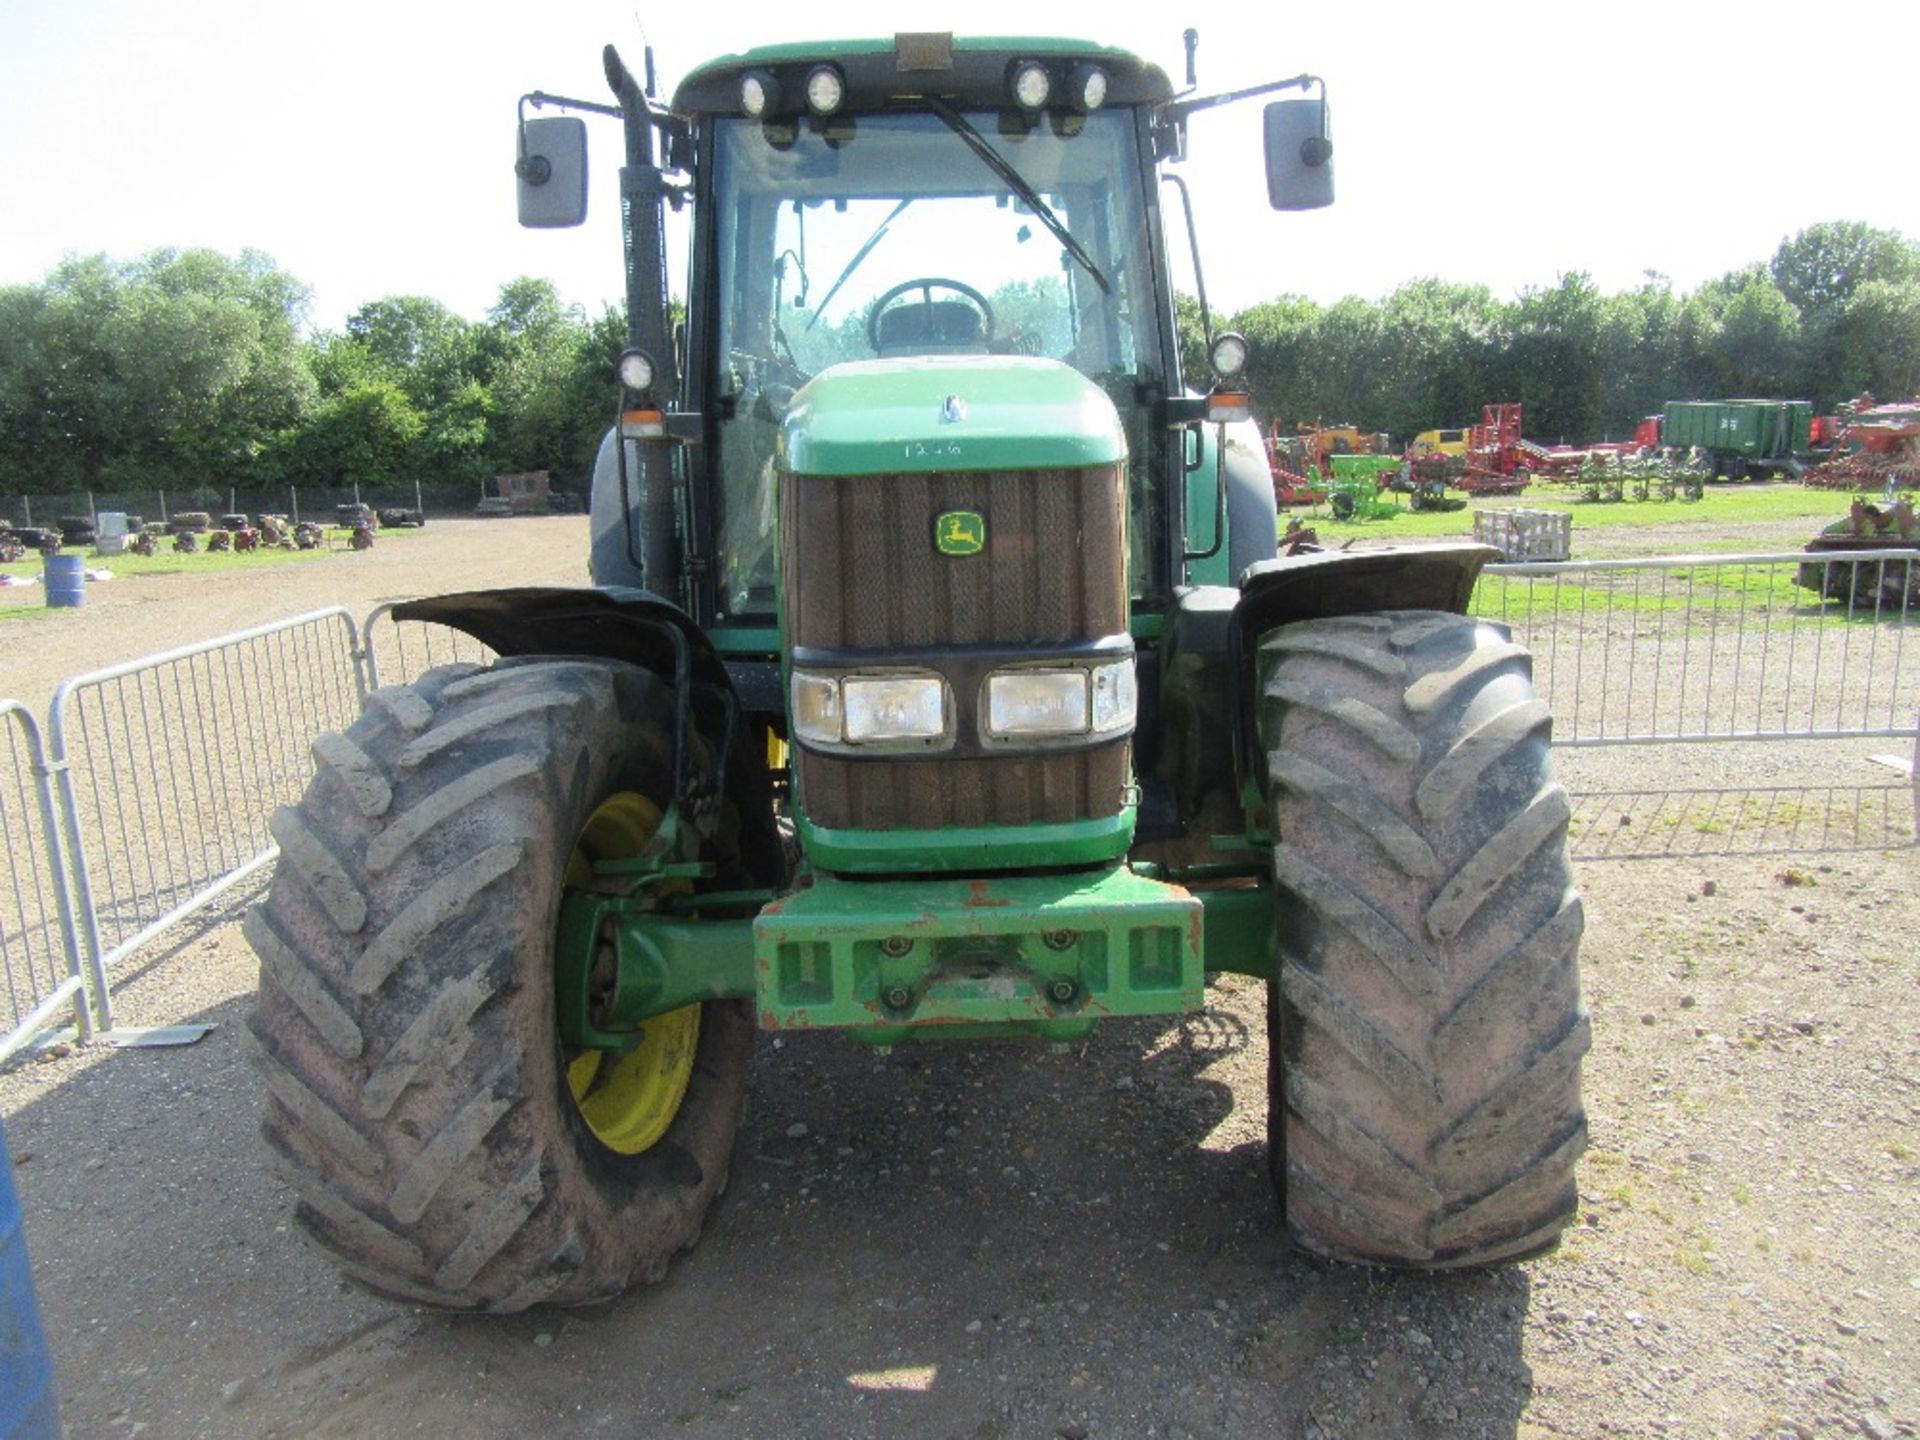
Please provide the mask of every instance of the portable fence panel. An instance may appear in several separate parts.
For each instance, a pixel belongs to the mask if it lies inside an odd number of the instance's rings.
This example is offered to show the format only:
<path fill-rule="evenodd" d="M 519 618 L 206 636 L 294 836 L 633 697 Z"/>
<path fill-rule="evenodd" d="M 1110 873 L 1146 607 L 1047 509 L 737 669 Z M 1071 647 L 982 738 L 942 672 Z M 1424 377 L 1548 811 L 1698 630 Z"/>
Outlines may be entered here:
<path fill-rule="evenodd" d="M 1567 750 L 1560 765 L 1578 800 L 1569 832 L 1576 857 L 1596 859 L 1888 849 L 1920 839 L 1920 639 L 1920 551 L 1902 550 L 1775 554 L 1489 566 L 1475 594 L 1475 614 L 1502 622 L 1534 655 L 1535 688 L 1554 710 L 1554 744 Z M 1880 768 L 1855 759 L 1837 770 L 1825 741 L 1894 739 Z M 1636 764 L 1603 770 L 1580 763 L 1587 753 L 1622 746 L 1650 747 Z M 1767 742 L 1763 757 L 1739 742 Z"/>
<path fill-rule="evenodd" d="M 14 701 L 0 701 L 0 830 L 6 837 L 5 861 L 0 866 L 0 1061 L 69 1011 L 83 1037 L 90 1032 L 73 911 L 66 886 L 65 867 L 49 769 L 39 730 L 31 713 Z"/>
<path fill-rule="evenodd" d="M 1621 860 L 1893 850 L 1916 844 L 1912 788 L 1897 783 L 1840 785 L 1811 783 L 1802 785 L 1606 789 L 1576 793 L 1569 828 L 1569 851 L 1578 860 Z"/>
<path fill-rule="evenodd" d="M 312 774 L 311 741 L 322 730 L 344 727 L 357 715 L 363 695 L 352 617 L 337 607 L 85 675 L 63 683 L 53 701 L 52 735 L 57 756 L 66 762 L 61 778 L 86 945 L 104 971 L 139 945 L 267 864 L 277 852 L 267 823 L 275 807 L 297 800 Z"/>
<path fill-rule="evenodd" d="M 496 658 L 495 652 L 465 632 L 433 622 L 397 621 L 393 616 L 394 604 L 385 604 L 368 613 L 361 630 L 361 644 L 369 690 L 384 685 L 409 683 L 436 666 L 458 663 L 484 665 Z"/>
<path fill-rule="evenodd" d="M 1475 613 L 1510 626 L 1515 640 L 1535 652 L 1535 686 L 1555 710 L 1555 744 L 1571 746 L 1721 740 L 1772 740 L 1915 735 L 1920 709 L 1920 599 L 1920 550 L 1893 550 L 1841 555 L 1760 555 L 1489 566 L 1475 594 Z"/>

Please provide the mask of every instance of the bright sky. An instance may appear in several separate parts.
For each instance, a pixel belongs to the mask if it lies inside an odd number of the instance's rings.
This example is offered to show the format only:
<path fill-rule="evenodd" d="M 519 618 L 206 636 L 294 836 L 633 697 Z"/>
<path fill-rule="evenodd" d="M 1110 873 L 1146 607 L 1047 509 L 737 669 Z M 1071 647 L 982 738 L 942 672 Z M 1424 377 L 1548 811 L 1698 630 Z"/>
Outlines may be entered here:
<path fill-rule="evenodd" d="M 334 329 L 363 302 L 388 294 L 425 293 L 477 318 L 516 274 L 550 276 L 566 299 L 594 308 L 621 295 L 615 206 L 618 126 L 591 122 L 595 193 L 582 231 L 524 232 L 515 225 L 511 166 L 515 98 L 534 89 L 604 101 L 599 47 L 613 40 L 639 72 L 643 21 L 666 89 L 701 60 L 757 42 L 957 27 L 965 33 L 1076 32 L 1140 51 L 1179 79 L 1181 25 L 1200 25 L 1200 87 L 1219 91 L 1310 70 L 1329 81 L 1339 201 L 1326 212 L 1279 215 L 1264 202 L 1257 102 L 1195 118 L 1187 178 L 1195 193 L 1210 297 L 1225 309 L 1293 290 L 1327 302 L 1352 293 L 1375 299 L 1416 275 L 1487 284 L 1502 296 L 1584 269 L 1610 292 L 1662 271 L 1681 289 L 1771 254 L 1781 237 L 1824 219 L 1858 219 L 1920 238 L 1920 189 L 1911 172 L 1920 114 L 1909 79 L 1920 50 L 1920 7 L 1910 0 L 1830 5 L 1791 21 L 1773 7 L 1631 1 L 1607 6 L 1311 4 L 1169 7 L 1135 2 L 1054 8 L 996 0 L 642 6 L 563 0 L 519 4 L 346 0 L 297 7 L 270 0 L 5 0 L 0 5 L 0 128 L 9 154 L 0 217 L 0 284 L 36 281 L 67 252 L 132 256 L 158 246 L 258 247 L 314 289 L 313 324 Z"/>

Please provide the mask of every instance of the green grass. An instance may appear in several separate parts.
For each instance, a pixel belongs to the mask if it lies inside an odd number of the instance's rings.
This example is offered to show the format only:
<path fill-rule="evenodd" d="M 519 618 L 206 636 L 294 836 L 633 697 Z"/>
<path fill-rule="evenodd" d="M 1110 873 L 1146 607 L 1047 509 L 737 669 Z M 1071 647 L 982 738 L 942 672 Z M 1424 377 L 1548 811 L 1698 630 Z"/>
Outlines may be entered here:
<path fill-rule="evenodd" d="M 1727 539 L 1716 533 L 1728 524 L 1800 519 L 1827 522 L 1847 515 L 1853 497 L 1849 493 L 1792 486 L 1710 486 L 1700 502 L 1658 501 L 1586 502 L 1577 486 L 1536 484 L 1522 495 L 1485 498 L 1471 502 L 1468 509 L 1448 512 L 1404 512 L 1383 520 L 1348 522 L 1335 521 L 1323 507 L 1310 511 L 1296 508 L 1285 513 L 1313 526 L 1324 541 L 1338 542 L 1353 538 L 1472 538 L 1473 510 L 1507 508 L 1559 510 L 1573 515 L 1576 531 L 1613 528 L 1644 528 L 1680 524 L 1700 529 L 1700 543 L 1686 547 L 1692 552 L 1749 548 L 1749 541 Z"/>
<path fill-rule="evenodd" d="M 1566 578 L 1532 579 L 1526 576 L 1482 575 L 1475 592 L 1475 614 L 1517 622 L 1561 614 L 1590 614 L 1599 620 L 1611 612 L 1669 613 L 1687 611 L 1710 623 L 1716 610 L 1750 616 L 1769 609 L 1777 613 L 1824 605 L 1812 591 L 1796 584 L 1794 570 L 1782 565 L 1698 566 L 1663 567 L 1652 571 L 1594 571 L 1579 585 Z M 1844 606 L 1833 605 L 1823 613 L 1837 624 L 1874 622 L 1870 606 L 1848 616 Z"/>

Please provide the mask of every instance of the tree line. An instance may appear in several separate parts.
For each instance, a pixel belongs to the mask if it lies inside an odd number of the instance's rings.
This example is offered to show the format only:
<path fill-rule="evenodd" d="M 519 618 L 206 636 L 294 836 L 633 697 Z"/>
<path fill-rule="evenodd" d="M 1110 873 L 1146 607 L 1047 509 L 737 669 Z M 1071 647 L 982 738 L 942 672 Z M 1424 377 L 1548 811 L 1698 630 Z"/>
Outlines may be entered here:
<path fill-rule="evenodd" d="M 161 250 L 128 262 L 97 256 L 68 258 L 37 284 L 0 288 L 0 494 L 256 489 L 294 484 L 381 487 L 410 482 L 471 494 L 488 475 L 542 469 L 581 489 L 601 434 L 612 419 L 614 365 L 627 335 L 624 319 L 610 307 L 596 318 L 561 303 L 551 282 L 525 277 L 506 282 L 484 320 L 469 321 L 428 296 L 389 296 L 361 306 L 339 331 L 306 332 L 309 290 L 262 254 Z"/>
<path fill-rule="evenodd" d="M 612 373 L 626 330 L 613 307 L 595 316 L 562 304 L 547 280 L 509 280 L 483 320 L 469 321 L 428 296 L 389 296 L 361 306 L 339 331 L 308 331 L 308 289 L 261 253 L 161 250 L 127 262 L 99 256 L 67 258 L 38 283 L 0 287 L 0 495 L 406 483 L 471 489 L 492 474 L 547 468 L 563 486 L 583 483 L 613 405 Z M 1398 436 L 1471 422 L 1488 400 L 1523 401 L 1529 434 L 1542 439 L 1619 437 L 1670 400 L 1757 395 L 1812 399 L 1822 411 L 1866 389 L 1886 400 L 1920 392 L 1920 246 L 1893 231 L 1838 221 L 1784 239 L 1772 257 L 1680 295 L 1658 275 L 1628 293 L 1605 295 L 1579 272 L 1505 301 L 1484 287 L 1414 279 L 1378 301 L 1350 297 L 1329 305 L 1285 295 L 1213 320 L 1250 340 L 1249 384 L 1262 417 L 1352 423 Z M 1190 377 L 1206 375 L 1197 302 L 1182 295 L 1176 305 Z"/>
<path fill-rule="evenodd" d="M 1473 424 L 1488 401 L 1522 401 L 1528 436 L 1545 440 L 1587 441 L 1628 436 L 1638 421 L 1673 400 L 1755 397 L 1809 399 L 1823 413 L 1866 390 L 1884 401 L 1920 393 L 1920 244 L 1856 221 L 1818 224 L 1782 241 L 1772 256 L 1681 294 L 1656 273 L 1625 294 L 1603 294 L 1583 272 L 1503 301 L 1487 288 L 1428 278 L 1406 282 L 1379 302 L 1350 297 L 1329 305 L 1287 295 L 1213 318 L 1215 330 L 1236 329 L 1250 341 L 1249 386 L 1257 413 L 1290 429 L 1298 421 L 1348 422 L 1404 440 L 1423 430 Z M 1197 301 L 1182 296 L 1177 305 L 1188 376 L 1207 375 Z"/>

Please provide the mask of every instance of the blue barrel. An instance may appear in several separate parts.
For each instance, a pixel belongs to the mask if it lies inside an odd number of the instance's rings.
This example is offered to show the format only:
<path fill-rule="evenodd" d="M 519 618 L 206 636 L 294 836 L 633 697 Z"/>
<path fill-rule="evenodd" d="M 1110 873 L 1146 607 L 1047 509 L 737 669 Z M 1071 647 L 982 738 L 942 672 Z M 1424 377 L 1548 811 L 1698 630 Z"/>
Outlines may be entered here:
<path fill-rule="evenodd" d="M 4 1126 L 0 1123 L 0 1440 L 58 1440 L 60 1433 L 51 1361 L 40 1322 L 18 1204 L 12 1182 L 12 1165 L 6 1148 Z"/>
<path fill-rule="evenodd" d="M 80 607 L 84 602 L 84 555 L 55 554 L 46 558 L 44 581 L 47 607 Z"/>

